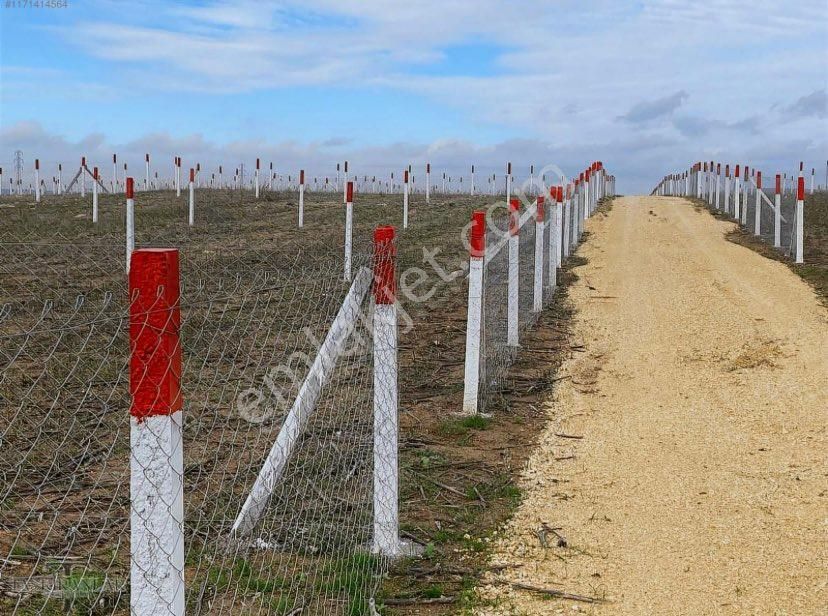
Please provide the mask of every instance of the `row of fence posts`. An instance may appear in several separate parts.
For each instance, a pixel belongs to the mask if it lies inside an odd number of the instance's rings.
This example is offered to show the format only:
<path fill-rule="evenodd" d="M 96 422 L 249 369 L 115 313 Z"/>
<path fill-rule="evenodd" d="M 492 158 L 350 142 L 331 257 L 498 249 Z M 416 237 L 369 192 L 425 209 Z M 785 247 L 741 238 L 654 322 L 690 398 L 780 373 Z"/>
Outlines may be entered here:
<path fill-rule="evenodd" d="M 296 190 L 306 193 L 305 170 L 294 176 L 274 173 L 272 162 L 266 181 L 262 182 L 261 159 L 257 158 L 253 177 L 245 184 L 239 168 L 235 169 L 232 182 L 224 182 L 224 165 L 218 165 L 218 173 L 212 173 L 205 179 L 199 162 L 193 167 L 195 188 L 243 190 L 248 187 L 253 191 L 256 199 L 260 198 L 263 190 Z M 339 192 L 341 182 L 343 197 L 348 181 L 354 182 L 355 191 L 368 193 L 421 192 L 425 194 L 426 202 L 430 202 L 432 191 L 438 189 L 431 181 L 431 164 L 426 162 L 425 183 L 422 189 L 418 189 L 411 164 L 403 172 L 404 180 L 399 182 L 392 171 L 389 179 L 384 180 L 375 176 L 363 175 L 361 182 L 358 175 L 349 176 L 347 160 L 344 164 L 344 173 L 341 177 L 338 163 L 335 182 L 328 182 L 334 178 L 324 177 L 321 192 Z M 117 155 L 113 155 L 112 178 L 107 189 L 101 176 L 87 167 L 86 157 L 82 157 L 78 172 L 69 184 L 63 185 L 63 163 L 57 164 L 57 175 L 52 177 L 52 194 L 57 195 L 68 193 L 76 186 L 82 197 L 86 196 L 87 181 L 91 180 L 106 192 L 115 193 L 121 189 L 126 190 L 128 167 L 124 162 L 120 181 L 118 174 Z M 181 197 L 182 179 L 182 157 L 174 156 L 172 174 L 169 179 L 159 178 L 158 171 L 151 172 L 150 155 L 145 154 L 145 174 L 142 190 L 175 190 L 177 196 Z M 457 178 L 442 173 L 441 193 L 446 194 L 498 194 L 497 174 L 487 175 L 488 192 L 480 192 L 476 183 L 475 165 L 471 165 L 468 188 L 463 187 L 464 175 Z M 47 192 L 46 179 L 41 178 L 40 159 L 35 159 L 33 181 L 25 191 L 22 180 L 17 183 L 9 178 L 9 194 L 33 193 L 38 203 Z M 532 193 L 536 186 L 534 165 L 530 165 L 528 193 Z M 313 177 L 313 191 L 319 191 L 319 177 Z M 3 170 L 0 166 L 0 189 L 3 185 Z M 507 177 L 512 175 L 511 163 L 508 163 Z M 511 187 L 505 185 L 504 190 L 508 193 Z M 139 188 L 133 181 L 133 190 Z"/>
<path fill-rule="evenodd" d="M 723 175 L 721 162 L 697 162 L 689 170 L 676 174 L 667 175 L 657 184 L 652 193 L 658 195 L 690 196 L 705 200 L 712 207 L 725 213 L 747 229 L 747 201 L 753 189 L 755 193 L 755 205 L 753 225 L 753 234 L 761 236 L 761 209 L 763 202 L 774 210 L 774 248 L 781 248 L 781 198 L 786 189 L 787 178 L 781 174 L 776 174 L 774 201 L 770 201 L 764 194 L 762 186 L 762 172 L 745 165 L 743 170 L 738 163 L 734 167 L 731 179 L 731 164 L 725 164 Z M 800 163 L 800 171 L 795 184 L 796 203 L 794 217 L 794 262 L 800 264 L 804 262 L 804 222 L 805 178 L 803 174 L 803 163 Z M 813 174 L 809 193 L 813 194 L 815 188 Z"/>
<path fill-rule="evenodd" d="M 140 616 L 159 614 L 183 615 L 185 596 L 184 563 L 184 484 L 182 364 L 179 253 L 177 249 L 134 249 L 134 178 L 125 178 L 127 205 L 127 268 L 129 284 L 130 390 L 130 456 L 131 613 Z M 256 480 L 231 529 L 231 537 L 240 541 L 256 527 L 330 375 L 368 292 L 372 300 L 374 448 L 374 515 L 372 552 L 391 558 L 412 553 L 412 547 L 399 538 L 397 307 L 396 302 L 396 245 L 394 227 L 378 227 L 374 232 L 372 269 L 364 268 L 352 276 L 353 181 L 345 183 L 345 242 L 344 279 L 353 282 L 305 379 Z M 548 217 L 545 196 L 538 196 L 521 216 L 519 199 L 510 199 L 510 220 L 507 243 L 509 252 L 508 344 L 516 348 L 520 344 L 517 313 L 519 248 L 520 227 L 532 220 L 536 226 L 533 312 L 540 312 L 544 304 L 543 266 L 548 259 L 550 294 L 557 283 L 557 271 L 576 244 L 601 198 L 614 195 L 614 180 L 598 161 L 571 182 L 550 188 Z M 470 231 L 470 258 L 463 413 L 477 413 L 480 384 L 480 350 L 483 333 L 482 307 L 485 296 L 485 262 L 504 246 L 502 242 L 486 247 L 486 212 L 474 211 Z M 194 210 L 194 169 L 189 178 L 191 223 Z"/>
<path fill-rule="evenodd" d="M 548 260 L 548 279 L 546 287 L 552 295 L 557 285 L 557 272 L 577 245 L 584 231 L 585 221 L 594 213 L 601 198 L 615 195 L 615 178 L 606 173 L 601 161 L 593 164 L 572 181 L 549 189 L 549 211 L 547 217 L 546 196 L 538 196 L 521 217 L 519 199 L 509 199 L 508 262 L 507 287 L 507 346 L 517 349 L 520 344 L 519 332 L 520 228 L 531 219 L 535 221 L 535 242 L 533 258 L 533 287 L 532 310 L 538 314 L 544 306 L 544 260 Z M 486 263 L 503 249 L 503 242 L 498 240 L 492 247 L 486 245 L 487 223 L 485 211 L 475 211 L 472 215 L 469 243 L 469 279 L 464 376 L 463 413 L 471 415 L 479 413 L 480 403 L 481 351 L 483 336 L 483 308 L 486 291 L 485 279 Z M 507 173 L 507 194 L 511 188 L 511 176 Z"/>

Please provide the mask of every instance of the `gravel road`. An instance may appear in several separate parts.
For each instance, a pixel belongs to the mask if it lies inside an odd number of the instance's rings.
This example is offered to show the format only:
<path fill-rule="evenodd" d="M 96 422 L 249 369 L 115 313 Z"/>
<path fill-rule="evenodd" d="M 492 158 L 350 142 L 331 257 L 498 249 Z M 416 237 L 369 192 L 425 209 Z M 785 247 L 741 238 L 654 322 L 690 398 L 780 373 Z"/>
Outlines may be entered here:
<path fill-rule="evenodd" d="M 479 591 L 482 598 L 498 605 L 478 608 L 478 614 L 788 614 L 797 616 L 828 613 L 828 471 L 826 467 L 828 408 L 828 314 L 811 289 L 785 266 L 724 239 L 732 224 L 717 220 L 680 198 L 630 197 L 617 199 L 609 215 L 588 221 L 591 238 L 578 252 L 588 259 L 571 294 L 576 308 L 575 341 L 584 345 L 562 368 L 563 381 L 545 407 L 551 420 L 523 476 L 524 501 L 496 543 L 493 571 Z M 545 597 L 536 591 L 517 588 L 513 583 L 605 599 L 599 604 Z"/>

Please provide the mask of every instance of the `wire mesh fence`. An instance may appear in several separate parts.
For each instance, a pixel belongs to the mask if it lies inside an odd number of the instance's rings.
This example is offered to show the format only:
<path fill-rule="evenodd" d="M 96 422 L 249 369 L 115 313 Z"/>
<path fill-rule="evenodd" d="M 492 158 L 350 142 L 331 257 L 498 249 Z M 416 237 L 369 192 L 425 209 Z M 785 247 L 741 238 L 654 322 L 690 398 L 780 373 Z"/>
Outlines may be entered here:
<path fill-rule="evenodd" d="M 97 222 L 92 226 L 88 197 L 69 195 L 39 205 L 17 200 L 0 222 L 0 609 L 5 613 L 127 613 L 144 596 L 161 596 L 168 613 L 177 614 L 179 601 L 195 614 L 368 614 L 390 561 L 389 517 L 399 508 L 395 471 L 397 435 L 389 410 L 378 424 L 379 409 L 396 409 L 397 376 L 386 359 L 396 352 L 396 325 L 377 330 L 392 317 L 368 288 L 376 287 L 373 231 L 378 223 L 401 223 L 400 202 L 379 195 L 360 204 L 355 214 L 351 280 L 343 276 L 343 208 L 338 194 L 307 193 L 304 232 L 298 231 L 296 192 L 266 192 L 256 201 L 237 190 L 197 191 L 194 226 L 188 223 L 187 193 L 177 200 L 170 191 L 137 194 L 135 246 L 178 248 L 180 369 L 168 358 L 164 372 L 180 379 L 181 408 L 139 421 L 135 414 L 136 306 L 142 299 L 127 276 L 124 195 L 101 195 Z M 412 202 L 411 227 L 396 244 L 400 263 L 422 263 L 425 248 L 433 243 L 463 253 L 459 239 L 470 209 L 447 197 L 430 208 Z M 487 264 L 485 392 L 495 392 L 517 350 L 505 345 L 508 250 L 502 250 Z M 254 522 L 237 533 L 243 510 L 300 399 L 316 385 L 313 405 L 299 407 L 299 425 L 279 472 L 264 482 L 268 495 Z M 520 231 L 519 329 L 532 327 L 535 235 L 541 229 L 530 215 Z M 318 360 L 350 296 L 354 302 L 346 331 L 337 339 L 335 360 Z M 136 567 L 135 529 L 151 536 L 155 567 Z M 164 596 L 157 572 L 180 558 L 183 583 Z M 164 459 L 163 471 L 140 458 L 142 441 Z M 162 540 L 179 525 L 182 535 L 181 554 Z M 159 506 L 173 523 L 159 530 L 152 512 Z M 162 336 L 170 319 L 137 330 Z M 149 304 L 139 314 L 152 314 L 161 295 L 142 296 Z M 182 488 L 180 503 L 160 487 L 171 483 Z M 404 333 L 406 297 L 399 295 L 400 329 Z M 147 489 L 156 491 L 136 509 L 136 495 Z M 549 259 L 543 259 L 544 281 L 549 280 Z"/>

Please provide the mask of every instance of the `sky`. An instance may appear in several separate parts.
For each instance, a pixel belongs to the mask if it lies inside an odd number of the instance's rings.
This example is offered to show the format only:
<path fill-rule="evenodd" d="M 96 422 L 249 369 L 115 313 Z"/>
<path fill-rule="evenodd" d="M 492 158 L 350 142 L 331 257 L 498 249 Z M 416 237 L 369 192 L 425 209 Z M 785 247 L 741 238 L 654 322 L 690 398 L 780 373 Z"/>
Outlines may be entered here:
<path fill-rule="evenodd" d="M 410 164 L 420 169 L 429 161 L 436 172 L 467 173 L 473 163 L 479 173 L 504 173 L 507 160 L 519 171 L 553 164 L 572 174 L 599 158 L 617 178 L 619 193 L 647 193 L 664 174 L 685 168 L 698 159 L 746 163 L 769 173 L 794 170 L 801 159 L 823 179 L 828 153 L 828 2 L 822 0 L 730 2 L 567 0 L 426 0 L 401 3 L 388 0 L 189 0 L 0 0 L 0 166 L 9 170 L 15 149 L 23 150 L 27 168 L 39 157 L 43 169 L 76 166 L 81 155 L 109 170 L 112 153 L 140 169 L 146 151 L 164 171 L 179 154 L 186 166 L 251 165 L 258 156 L 286 174 L 305 167 L 311 175 L 334 175 L 337 162 L 348 160 L 355 173 L 381 176 Z M 68 7 L 34 6 L 51 1 Z"/>

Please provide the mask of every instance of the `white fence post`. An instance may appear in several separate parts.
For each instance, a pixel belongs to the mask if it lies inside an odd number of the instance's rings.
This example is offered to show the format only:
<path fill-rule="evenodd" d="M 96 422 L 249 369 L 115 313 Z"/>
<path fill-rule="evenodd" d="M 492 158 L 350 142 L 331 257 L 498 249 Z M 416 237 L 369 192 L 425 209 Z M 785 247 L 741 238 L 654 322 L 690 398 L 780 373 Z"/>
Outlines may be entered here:
<path fill-rule="evenodd" d="M 194 189 L 195 173 L 194 169 L 190 167 L 189 184 L 189 215 L 188 220 L 189 226 L 194 226 L 195 204 L 195 193 Z"/>
<path fill-rule="evenodd" d="M 740 222 L 742 226 L 747 227 L 747 210 L 748 198 L 750 183 L 749 166 L 745 164 L 743 178 L 744 176 L 743 191 L 741 202 Z"/>
<path fill-rule="evenodd" d="M 117 189 L 118 184 L 117 173 L 117 155 L 114 153 L 112 158 L 113 162 L 112 187 L 114 193 Z"/>
<path fill-rule="evenodd" d="M 99 218 L 98 195 L 98 168 L 94 166 L 93 171 L 93 176 L 92 193 L 93 197 L 92 220 L 93 223 L 97 223 Z"/>
<path fill-rule="evenodd" d="M 470 231 L 470 249 L 469 280 L 465 358 L 463 413 L 470 415 L 478 412 L 478 405 L 483 299 L 483 285 L 485 264 L 486 234 L 486 220 L 484 211 L 475 211 L 472 215 L 472 223 Z"/>
<path fill-rule="evenodd" d="M 559 233 L 557 218 L 556 196 L 557 192 L 555 187 L 549 187 L 550 204 L 548 218 L 549 218 L 548 247 L 548 284 L 550 288 L 550 296 L 552 295 L 557 284 L 557 269 L 558 241 Z"/>
<path fill-rule="evenodd" d="M 560 268 L 563 263 L 563 239 L 565 235 L 563 216 L 563 191 L 562 186 L 555 186 L 555 198 L 556 202 L 555 209 L 556 243 L 557 253 L 557 267 Z"/>
<path fill-rule="evenodd" d="M 507 162 L 506 187 L 506 202 L 511 204 L 511 194 L 512 172 L 512 166 L 511 162 Z"/>
<path fill-rule="evenodd" d="M 535 230 L 534 278 L 533 299 L 533 312 L 540 312 L 543 307 L 543 277 L 544 255 L 544 231 L 545 227 L 544 216 L 544 197 L 539 195 L 536 199 Z"/>
<path fill-rule="evenodd" d="M 304 201 L 305 179 L 305 171 L 300 169 L 299 182 L 299 195 L 298 218 L 298 225 L 301 229 L 304 225 Z"/>
<path fill-rule="evenodd" d="M 254 179 L 255 187 L 255 198 L 259 200 L 260 192 L 260 183 L 259 179 L 260 171 L 260 158 L 256 158 L 256 166 Z"/>
<path fill-rule="evenodd" d="M 471 173 L 470 194 L 472 196 L 474 196 L 475 192 L 475 169 L 474 165 L 471 165 Z"/>
<path fill-rule="evenodd" d="M 741 220 L 740 215 L 740 202 L 741 188 L 740 165 L 736 164 L 735 168 L 734 179 L 733 202 L 733 218 L 739 221 Z"/>
<path fill-rule="evenodd" d="M 517 347 L 519 343 L 518 327 L 519 323 L 519 224 L 519 199 L 510 199 L 509 204 L 510 213 L 509 224 L 508 265 L 507 330 L 507 346 Z"/>
<path fill-rule="evenodd" d="M 182 416 L 182 399 L 180 385 L 182 358 L 180 341 L 179 266 L 178 251 L 173 249 L 146 249 L 133 252 L 129 278 L 130 304 L 130 391 L 132 399 L 130 416 L 130 611 L 134 616 L 183 615 L 185 607 L 184 565 L 184 534 Z"/>
<path fill-rule="evenodd" d="M 721 168 L 721 164 L 717 162 L 716 166 L 715 189 L 715 206 L 716 210 L 720 210 L 720 188 Z"/>
<path fill-rule="evenodd" d="M 349 175 L 348 163 L 347 159 L 344 163 L 343 189 L 343 199 L 344 201 L 347 197 L 346 193 L 345 193 Z"/>
<path fill-rule="evenodd" d="M 409 171 L 404 169 L 403 206 L 403 228 L 407 230 L 408 224 L 409 198 Z"/>
<path fill-rule="evenodd" d="M 126 207 L 126 272 L 129 273 L 130 269 L 131 258 L 134 251 L 135 239 L 134 216 L 134 178 L 128 177 L 125 183 Z"/>
<path fill-rule="evenodd" d="M 150 156 L 147 152 L 145 155 L 145 191 L 150 191 Z"/>
<path fill-rule="evenodd" d="M 726 164 L 725 170 L 724 193 L 724 203 L 723 212 L 728 216 L 730 212 L 730 207 L 729 203 L 730 199 L 730 165 Z"/>
<path fill-rule="evenodd" d="M 427 163 L 426 168 L 426 181 L 425 192 L 426 204 L 430 203 L 430 178 L 431 168 L 430 163 Z"/>
<path fill-rule="evenodd" d="M 353 209 L 353 182 L 346 182 L 346 202 L 345 207 L 346 211 L 345 222 L 345 242 L 344 247 L 345 251 L 344 260 L 344 281 L 351 281 L 352 253 L 352 231 Z"/>
<path fill-rule="evenodd" d="M 795 216 L 795 240 L 796 244 L 795 263 L 799 264 L 804 263 L 804 211 L 805 179 L 801 174 L 798 178 L 796 207 Z"/>
<path fill-rule="evenodd" d="M 176 197 L 181 197 L 181 179 L 180 175 L 181 169 L 181 157 L 175 157 L 175 179 Z"/>
<path fill-rule="evenodd" d="M 378 227 L 374 235 L 374 306 L 373 329 L 374 373 L 374 518 L 373 551 L 384 556 L 398 556 L 401 552 L 399 532 L 398 446 L 397 326 L 395 268 L 396 248 L 394 239 L 395 232 L 393 227 Z"/>
<path fill-rule="evenodd" d="M 781 185 L 782 179 L 780 174 L 776 174 L 775 181 L 774 210 L 774 247 L 781 248 Z"/>
<path fill-rule="evenodd" d="M 761 233 L 761 209 L 762 203 L 761 199 L 762 187 L 762 176 L 761 171 L 756 171 L 756 186 L 755 205 L 754 228 L 754 234 L 758 237 Z"/>
<path fill-rule="evenodd" d="M 40 168 L 39 163 L 39 159 L 35 159 L 35 195 L 36 201 L 38 204 L 41 200 L 40 182 L 39 169 Z"/>

